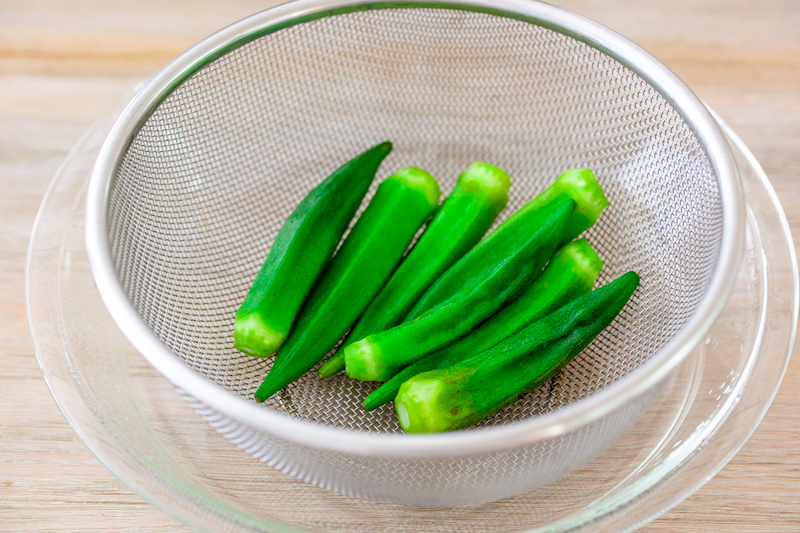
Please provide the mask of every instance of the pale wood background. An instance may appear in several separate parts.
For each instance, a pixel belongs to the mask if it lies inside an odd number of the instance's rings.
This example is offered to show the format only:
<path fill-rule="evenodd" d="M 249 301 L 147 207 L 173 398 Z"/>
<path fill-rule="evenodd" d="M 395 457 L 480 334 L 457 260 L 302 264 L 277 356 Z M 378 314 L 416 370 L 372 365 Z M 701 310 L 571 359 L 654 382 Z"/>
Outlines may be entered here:
<path fill-rule="evenodd" d="M 40 375 L 28 337 L 23 299 L 25 253 L 35 214 L 47 186 L 64 157 L 87 127 L 136 83 L 152 74 L 184 49 L 219 28 L 269 6 L 273 2 L 189 0 L 0 0 L 0 531 L 79 531 L 184 532 L 189 530 L 147 504 L 109 473 L 76 437 L 59 412 Z M 634 40 L 667 64 L 736 130 L 766 170 L 785 208 L 797 243 L 800 227 L 800 0 L 558 0 L 554 2 L 605 24 Z M 800 358 L 794 359 L 770 411 L 752 438 L 724 470 L 693 496 L 643 529 L 646 533 L 680 531 L 800 532 Z"/>

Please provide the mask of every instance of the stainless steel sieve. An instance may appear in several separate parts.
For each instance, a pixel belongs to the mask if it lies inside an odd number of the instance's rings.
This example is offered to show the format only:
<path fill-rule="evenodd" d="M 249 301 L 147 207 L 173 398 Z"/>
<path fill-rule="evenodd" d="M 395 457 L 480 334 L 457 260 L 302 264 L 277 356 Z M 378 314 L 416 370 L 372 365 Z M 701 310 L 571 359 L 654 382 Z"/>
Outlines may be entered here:
<path fill-rule="evenodd" d="M 743 237 L 741 194 L 733 160 L 721 131 L 700 101 L 665 67 L 629 41 L 588 19 L 532 0 L 375 3 L 298 0 L 255 15 L 218 32 L 181 55 L 146 84 L 123 113 L 102 147 L 91 180 L 86 212 L 87 247 L 96 284 L 114 320 L 138 350 L 220 432 L 259 459 L 310 482 L 353 496 L 414 505 L 462 505 L 494 500 L 528 491 L 556 480 L 601 453 L 635 421 L 681 361 L 714 322 L 732 286 Z M 626 310 L 600 337 L 549 383 L 477 428 L 443 435 L 402 435 L 390 405 L 368 414 L 359 405 L 373 386 L 339 377 L 323 382 L 312 372 L 261 406 L 251 398 L 272 362 L 243 355 L 232 348 L 233 317 L 285 217 L 311 188 L 347 159 L 379 141 L 392 140 L 396 148 L 383 165 L 377 181 L 405 164 L 427 168 L 448 192 L 460 171 L 479 159 L 509 170 L 513 182 L 505 217 L 534 196 L 568 167 L 593 168 L 612 204 L 586 235 L 607 265 L 598 283 L 605 283 L 631 268 L 639 273 L 643 283 Z"/>

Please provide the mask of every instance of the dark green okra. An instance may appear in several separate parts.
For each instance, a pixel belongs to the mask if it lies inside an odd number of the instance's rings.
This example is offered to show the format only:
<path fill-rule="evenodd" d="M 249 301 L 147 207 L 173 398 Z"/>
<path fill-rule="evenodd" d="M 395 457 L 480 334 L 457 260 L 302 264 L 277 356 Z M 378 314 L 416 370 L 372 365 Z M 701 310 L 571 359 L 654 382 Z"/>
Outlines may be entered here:
<path fill-rule="evenodd" d="M 497 216 L 506 206 L 510 181 L 508 174 L 502 170 L 486 163 L 476 162 L 460 175 L 455 187 L 439 209 L 421 237 L 386 284 L 367 308 L 350 333 L 349 338 L 359 340 L 369 335 L 392 327 L 401 322 L 411 307 L 428 287 L 448 268 L 474 246 L 487 231 Z M 344 345 L 340 350 L 320 368 L 319 375 L 324 379 L 345 369 Z"/>
<path fill-rule="evenodd" d="M 557 198 L 566 196 L 573 199 L 577 205 L 565 226 L 559 245 L 571 241 L 594 224 L 608 202 L 592 171 L 588 169 L 571 169 L 566 171 L 547 188 L 505 221 L 474 248 L 469 255 L 469 260 L 465 257 L 450 268 L 420 297 L 404 320 L 413 320 L 442 302 L 460 290 L 462 286 L 483 275 L 486 270 L 499 261 L 508 253 L 508 249 L 497 245 L 495 241 L 500 240 L 510 243 L 511 234 L 525 230 L 515 222 Z"/>
<path fill-rule="evenodd" d="M 375 195 L 321 276 L 304 305 L 286 342 L 279 351 L 274 364 L 255 396 L 257 401 L 263 401 L 310 369 L 328 353 L 355 322 L 392 273 L 418 230 L 437 208 L 440 194 L 440 189 L 435 179 L 425 171 L 414 168 L 404 168 L 380 183 Z"/>
<path fill-rule="evenodd" d="M 304 198 L 285 222 L 276 237 L 265 260 L 235 318 L 234 342 L 237 349 L 253 357 L 266 357 L 276 352 L 286 339 L 301 307 L 348 226 L 374 178 L 380 164 L 392 149 L 391 143 L 385 142 L 374 147 L 343 165 L 316 187 Z"/>
<path fill-rule="evenodd" d="M 639 284 L 639 276 L 634 272 L 628 272 L 614 281 L 569 303 L 563 307 L 530 325 L 489 350 L 451 367 L 422 373 L 411 378 L 402 385 L 395 399 L 395 405 L 401 427 L 408 432 L 441 432 L 467 427 L 490 416 L 543 384 L 563 368 L 612 322 L 626 304 Z"/>
<path fill-rule="evenodd" d="M 345 349 L 347 376 L 356 379 L 370 381 L 387 381 L 396 370 L 458 339 L 494 313 L 506 302 L 520 293 L 544 267 L 561 240 L 564 227 L 576 206 L 575 201 L 566 196 L 562 196 L 517 220 L 517 225 L 524 229 L 502 240 L 495 240 L 495 247 L 507 250 L 498 262 L 487 269 L 480 278 L 471 281 L 451 297 L 413 321 L 404 323 L 351 344 Z M 468 260 L 477 247 L 461 259 Z"/>
<path fill-rule="evenodd" d="M 366 398 L 364 405 L 365 409 L 372 410 L 394 399 L 401 385 L 415 375 L 432 370 L 454 366 L 494 346 L 531 323 L 591 290 L 604 264 L 586 239 L 582 238 L 562 246 L 556 253 L 543 271 L 522 295 L 510 303 L 468 334 L 442 349 L 424 357 L 401 370 Z"/>

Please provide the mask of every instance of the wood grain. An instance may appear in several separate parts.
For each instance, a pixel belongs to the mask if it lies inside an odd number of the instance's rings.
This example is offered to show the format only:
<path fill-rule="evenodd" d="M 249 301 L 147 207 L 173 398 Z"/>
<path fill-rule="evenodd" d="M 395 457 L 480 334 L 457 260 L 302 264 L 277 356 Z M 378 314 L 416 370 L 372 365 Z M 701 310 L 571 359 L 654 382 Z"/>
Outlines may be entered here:
<path fill-rule="evenodd" d="M 0 297 L 0 531 L 79 531 L 184 532 L 189 530 L 146 503 L 107 471 L 79 440 L 59 412 L 39 372 L 27 332 L 24 304 L 24 267 L 28 242 L 38 206 L 58 166 L 89 125 L 131 88 L 195 42 L 227 24 L 269 6 L 263 2 L 244 0 L 217 2 L 211 0 L 189 1 L 0 0 Z M 783 203 L 797 245 L 800 235 L 800 3 L 795 0 L 650 0 L 628 1 L 562 0 L 553 2 L 594 19 L 629 37 L 667 64 L 739 134 L 763 166 Z M 698 531 L 775 532 L 800 531 L 800 409 L 800 359 L 792 360 L 782 386 L 760 427 L 727 467 L 689 499 L 645 527 L 644 532 Z"/>

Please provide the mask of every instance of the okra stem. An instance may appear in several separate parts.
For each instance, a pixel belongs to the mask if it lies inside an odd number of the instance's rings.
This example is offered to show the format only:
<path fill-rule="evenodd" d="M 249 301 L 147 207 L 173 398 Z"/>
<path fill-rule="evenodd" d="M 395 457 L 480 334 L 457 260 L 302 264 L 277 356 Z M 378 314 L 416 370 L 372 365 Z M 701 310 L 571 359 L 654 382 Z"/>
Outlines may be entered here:
<path fill-rule="evenodd" d="M 415 375 L 432 370 L 450 367 L 470 358 L 492 347 L 529 324 L 591 290 L 594 283 L 604 264 L 586 239 L 582 238 L 564 245 L 557 251 L 546 267 L 525 292 L 468 334 L 440 350 L 428 355 L 397 372 L 394 376 L 367 397 L 364 402 L 365 409 L 372 410 L 394 399 L 401 385 Z"/>
<path fill-rule="evenodd" d="M 508 174 L 502 170 L 486 163 L 476 162 L 460 175 L 455 187 L 439 209 L 423 234 L 382 289 L 369 305 L 350 333 L 349 339 L 359 340 L 369 335 L 392 327 L 401 322 L 411 307 L 428 287 L 448 268 L 474 246 L 486 232 L 507 203 L 510 180 Z M 345 368 L 344 346 L 319 369 L 320 377 L 325 378 L 334 375 Z"/>

